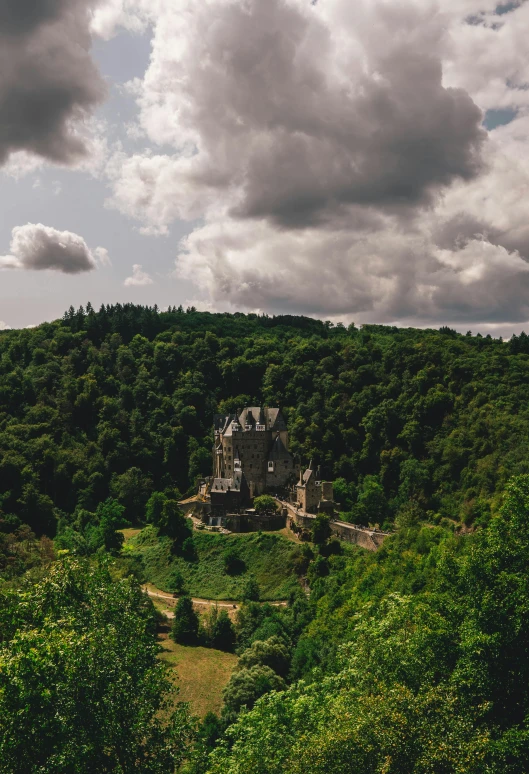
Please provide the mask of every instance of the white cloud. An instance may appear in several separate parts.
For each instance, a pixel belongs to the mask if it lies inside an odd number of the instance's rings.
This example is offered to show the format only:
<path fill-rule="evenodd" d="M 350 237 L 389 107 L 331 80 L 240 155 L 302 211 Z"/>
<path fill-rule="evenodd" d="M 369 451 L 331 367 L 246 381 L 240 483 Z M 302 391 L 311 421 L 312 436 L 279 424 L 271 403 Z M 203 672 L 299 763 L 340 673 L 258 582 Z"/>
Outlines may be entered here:
<path fill-rule="evenodd" d="M 113 206 L 139 221 L 142 234 L 168 234 L 168 226 L 177 219 L 202 222 L 180 245 L 177 273 L 194 282 L 216 308 L 227 304 L 250 309 L 289 310 L 324 316 L 353 315 L 357 321 L 469 323 L 482 320 L 497 327 L 527 320 L 529 241 L 526 208 L 529 185 L 529 60 L 525 49 L 529 26 L 529 2 L 498 16 L 496 0 L 356 0 L 326 0 L 313 5 L 303 0 L 210 0 L 203 4 L 183 0 L 156 5 L 152 58 L 144 78 L 130 85 L 139 103 L 141 131 L 152 147 L 131 157 L 116 153 L 110 167 Z M 517 111 L 516 120 L 487 134 L 480 128 L 484 110 L 506 108 Z"/>
<path fill-rule="evenodd" d="M 100 266 L 104 267 L 108 267 L 112 265 L 112 261 L 111 261 L 109 253 L 107 249 L 102 247 L 97 247 L 93 252 L 94 257 Z"/>
<path fill-rule="evenodd" d="M 93 34 L 106 40 L 110 40 L 117 32 L 120 27 L 135 33 L 144 32 L 148 25 L 151 15 L 154 10 L 154 0 L 149 3 L 145 0 L 106 0 L 97 7 L 92 15 L 91 30 Z"/>
<path fill-rule="evenodd" d="M 83 238 L 71 232 L 58 230 L 39 224 L 28 224 L 24 226 L 17 227 L 13 229 L 9 255 L 0 256 L 0 269 L 47 270 L 52 270 L 67 274 L 78 274 L 94 270 L 96 266 L 96 260 Z"/>
<path fill-rule="evenodd" d="M 0 320 L 0 331 L 5 330 L 9 330 L 11 329 L 9 325 L 8 325 L 4 322 Z"/>
<path fill-rule="evenodd" d="M 141 264 L 133 264 L 133 271 L 131 276 L 125 279 L 124 284 L 126 287 L 137 286 L 143 286 L 152 285 L 153 281 L 149 274 L 144 271 Z"/>

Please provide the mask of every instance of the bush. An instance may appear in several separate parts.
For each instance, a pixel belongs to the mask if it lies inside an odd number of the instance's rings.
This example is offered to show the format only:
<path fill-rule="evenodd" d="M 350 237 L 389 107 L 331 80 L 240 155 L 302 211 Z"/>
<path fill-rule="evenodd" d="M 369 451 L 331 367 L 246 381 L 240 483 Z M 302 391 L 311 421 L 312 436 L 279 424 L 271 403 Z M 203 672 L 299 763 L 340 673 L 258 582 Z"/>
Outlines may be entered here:
<path fill-rule="evenodd" d="M 260 597 L 260 591 L 259 586 L 256 579 L 252 577 L 248 581 L 243 592 L 243 601 L 259 601 Z"/>
<path fill-rule="evenodd" d="M 244 706 L 251 710 L 258 698 L 273 690 L 283 690 L 285 686 L 285 681 L 268 666 L 255 665 L 250 668 L 244 668 L 234 673 L 223 692 L 224 704 L 222 715 L 229 720 L 235 719 L 235 717 Z"/>
<path fill-rule="evenodd" d="M 343 547 L 341 542 L 337 539 L 333 539 L 319 546 L 319 554 L 324 557 L 328 557 L 334 555 L 341 555 L 343 551 Z"/>
<path fill-rule="evenodd" d="M 182 555 L 186 560 L 191 562 L 196 561 L 198 557 L 195 544 L 192 536 L 188 536 L 183 542 L 181 551 Z"/>
<path fill-rule="evenodd" d="M 264 641 L 257 640 L 252 643 L 251 647 L 244 651 L 241 656 L 239 662 L 239 667 L 248 669 L 256 665 L 269 667 L 280 676 L 285 677 L 289 671 L 290 661 L 289 649 L 283 640 L 276 636 L 272 637 Z"/>
<path fill-rule="evenodd" d="M 312 539 L 315 544 L 324 544 L 329 538 L 331 536 L 330 523 L 329 517 L 323 514 L 318 514 L 315 519 L 312 526 Z"/>
<path fill-rule="evenodd" d="M 227 574 L 232 576 L 242 574 L 246 568 L 244 561 L 240 558 L 239 553 L 236 547 L 232 545 L 227 548 L 224 553 L 223 556 L 224 569 Z"/>
<path fill-rule="evenodd" d="M 296 575 L 301 576 L 306 575 L 310 563 L 314 557 L 314 554 L 310 546 L 305 544 L 299 548 L 298 547 L 293 551 L 291 556 L 292 568 Z"/>
<path fill-rule="evenodd" d="M 181 594 L 184 592 L 185 585 L 185 581 L 182 573 L 178 570 L 173 570 L 169 576 L 167 580 L 167 585 L 170 591 L 174 593 Z"/>

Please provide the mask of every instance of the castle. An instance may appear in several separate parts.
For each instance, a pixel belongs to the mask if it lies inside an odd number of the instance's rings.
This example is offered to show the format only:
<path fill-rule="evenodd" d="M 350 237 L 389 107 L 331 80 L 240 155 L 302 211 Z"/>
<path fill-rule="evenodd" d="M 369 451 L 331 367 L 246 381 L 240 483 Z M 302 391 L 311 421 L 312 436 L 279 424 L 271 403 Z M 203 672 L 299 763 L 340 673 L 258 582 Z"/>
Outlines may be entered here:
<path fill-rule="evenodd" d="M 288 448 L 289 440 L 286 424 L 279 408 L 248 407 L 229 415 L 216 415 L 214 419 L 213 476 L 201 480 L 196 495 L 179 503 L 184 513 L 202 519 L 198 528 L 226 529 L 232 532 L 271 531 L 281 529 L 287 525 L 304 539 L 309 539 L 316 514 L 325 512 L 330 518 L 330 532 L 341 540 L 361 546 L 370 551 L 377 551 L 388 534 L 376 529 L 368 529 L 337 520 L 339 506 L 334 502 L 332 482 L 322 480 L 320 469 L 313 470 L 312 461 L 306 470 L 296 466 Z M 253 498 L 266 492 L 275 495 L 279 509 L 261 512 L 252 507 Z"/>
<path fill-rule="evenodd" d="M 283 502 L 290 501 L 301 513 L 314 514 L 324 511 L 334 515 L 333 488 L 331 482 L 322 482 L 320 472 L 312 470 L 312 465 L 305 471 L 297 469 L 288 448 L 289 442 L 287 427 L 279 408 L 247 407 L 240 411 L 227 415 L 216 415 L 214 419 L 213 476 L 202 481 L 197 496 L 181 503 L 184 508 L 192 505 L 201 515 L 203 522 L 215 527 L 227 527 L 233 531 L 250 531 L 256 529 L 278 529 L 285 525 L 287 512 L 283 506 L 280 513 L 257 513 L 251 506 L 254 498 L 266 492 L 279 496 Z"/>
<path fill-rule="evenodd" d="M 288 450 L 288 430 L 279 408 L 248 407 L 237 413 L 229 415 L 216 415 L 214 422 L 215 440 L 213 450 L 213 464 L 214 478 L 210 492 L 227 491 L 221 488 L 238 486 L 243 478 L 247 482 L 249 499 L 268 491 L 280 490 L 290 484 L 295 475 L 294 461 Z"/>

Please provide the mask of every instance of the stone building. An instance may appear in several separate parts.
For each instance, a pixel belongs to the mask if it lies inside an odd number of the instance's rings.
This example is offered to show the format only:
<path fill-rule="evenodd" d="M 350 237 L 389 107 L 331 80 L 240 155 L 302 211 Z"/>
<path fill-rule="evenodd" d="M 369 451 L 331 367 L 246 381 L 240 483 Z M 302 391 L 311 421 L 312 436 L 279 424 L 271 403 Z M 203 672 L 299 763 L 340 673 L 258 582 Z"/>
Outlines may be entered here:
<path fill-rule="evenodd" d="M 310 514 L 314 514 L 320 512 L 326 512 L 331 515 L 334 513 L 333 486 L 332 482 L 327 482 L 321 481 L 321 476 L 319 470 L 315 472 L 311 465 L 305 472 L 300 474 L 300 479 L 295 488 L 295 497 L 297 506 L 303 511 Z"/>
<path fill-rule="evenodd" d="M 245 477 L 243 471 L 237 471 L 230 478 L 214 477 L 210 484 L 209 493 L 211 506 L 210 513 L 213 518 L 223 520 L 230 513 L 236 513 L 243 509 L 248 508 L 250 504 L 250 494 L 248 485 Z M 220 525 L 223 522 L 214 521 Z M 210 517 L 208 513 L 208 520 Z"/>
<path fill-rule="evenodd" d="M 238 473 L 243 473 L 249 489 L 250 498 L 266 492 L 286 487 L 295 475 L 294 461 L 288 450 L 288 433 L 286 424 L 278 408 L 248 407 L 232 415 L 216 415 L 214 424 L 215 440 L 213 451 L 214 480 L 231 480 Z"/>

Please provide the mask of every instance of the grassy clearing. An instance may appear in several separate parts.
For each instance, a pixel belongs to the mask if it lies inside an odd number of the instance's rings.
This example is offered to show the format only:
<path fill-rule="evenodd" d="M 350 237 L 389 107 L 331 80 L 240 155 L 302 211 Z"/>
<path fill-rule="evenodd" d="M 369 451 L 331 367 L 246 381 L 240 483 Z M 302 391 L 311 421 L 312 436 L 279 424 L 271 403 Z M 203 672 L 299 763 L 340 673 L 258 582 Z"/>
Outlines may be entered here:
<path fill-rule="evenodd" d="M 187 647 L 175 643 L 165 635 L 161 635 L 160 642 L 163 648 L 160 658 L 174 670 L 175 678 L 180 689 L 179 699 L 190 703 L 192 712 L 199 717 L 203 717 L 209 712 L 219 713 L 222 705 L 222 691 L 228 682 L 237 662 L 235 655 L 212 649 L 197 647 Z"/>
<path fill-rule="evenodd" d="M 127 541 L 125 549 L 133 555 L 141 558 L 145 580 L 165 592 L 172 592 L 174 588 L 171 581 L 172 572 L 178 570 L 184 578 L 186 591 L 192 596 L 208 599 L 227 600 L 240 600 L 249 577 L 255 576 L 260 587 L 262 600 L 270 601 L 286 599 L 297 581 L 292 572 L 292 557 L 299 550 L 287 537 L 274 533 L 256 533 L 240 535 L 228 535 L 194 532 L 197 560 L 189 561 L 174 553 L 171 540 L 159 536 L 154 528 L 148 527 Z M 243 570 L 239 575 L 227 575 L 224 566 L 224 552 L 231 546 L 236 548 L 244 565 Z"/>
<path fill-rule="evenodd" d="M 137 535 L 141 532 L 141 528 L 129 528 L 125 529 L 119 530 L 124 536 L 126 542 Z"/>

